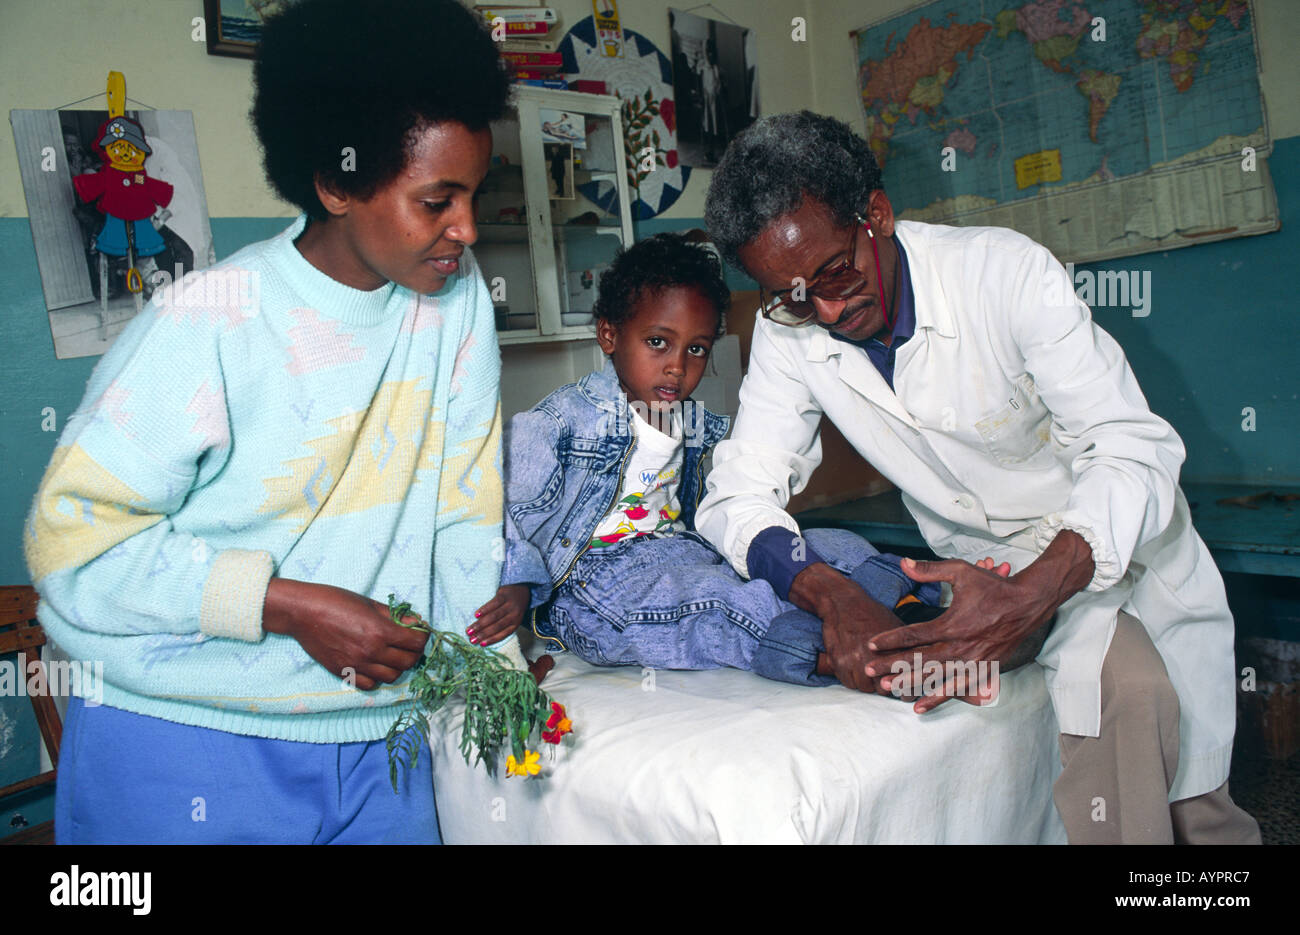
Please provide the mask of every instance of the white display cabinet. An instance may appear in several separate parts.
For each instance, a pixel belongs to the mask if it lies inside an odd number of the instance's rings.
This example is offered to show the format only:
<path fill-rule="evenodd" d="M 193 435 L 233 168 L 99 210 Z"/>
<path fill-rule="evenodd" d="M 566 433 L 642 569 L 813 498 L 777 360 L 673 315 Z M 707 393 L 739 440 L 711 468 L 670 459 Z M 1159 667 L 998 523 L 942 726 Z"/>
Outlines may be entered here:
<path fill-rule="evenodd" d="M 518 86 L 514 115 L 493 124 L 493 159 L 478 202 L 478 242 L 473 248 L 496 306 L 498 335 L 502 345 L 593 339 L 591 310 L 599 277 L 619 248 L 632 244 L 632 225 L 620 101 L 616 97 Z M 568 139 L 570 143 L 555 145 L 556 139 Z M 552 135 L 543 136 L 544 123 Z"/>

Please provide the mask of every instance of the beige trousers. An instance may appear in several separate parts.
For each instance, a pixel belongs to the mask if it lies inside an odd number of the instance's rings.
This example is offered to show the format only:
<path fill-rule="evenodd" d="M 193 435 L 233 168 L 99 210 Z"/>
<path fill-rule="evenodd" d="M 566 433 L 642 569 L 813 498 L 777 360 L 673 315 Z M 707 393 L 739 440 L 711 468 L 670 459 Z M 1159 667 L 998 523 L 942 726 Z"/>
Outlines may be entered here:
<path fill-rule="evenodd" d="M 1231 801 L 1226 782 L 1214 791 L 1172 803 L 1167 802 L 1179 759 L 1179 702 L 1161 658 L 1139 620 L 1120 611 L 1116 629 L 1104 662 L 1101 680 L 1102 701 L 1100 736 L 1059 735 L 1063 770 L 1054 787 L 1054 799 L 1071 844 L 1260 844 L 1258 823 Z"/>

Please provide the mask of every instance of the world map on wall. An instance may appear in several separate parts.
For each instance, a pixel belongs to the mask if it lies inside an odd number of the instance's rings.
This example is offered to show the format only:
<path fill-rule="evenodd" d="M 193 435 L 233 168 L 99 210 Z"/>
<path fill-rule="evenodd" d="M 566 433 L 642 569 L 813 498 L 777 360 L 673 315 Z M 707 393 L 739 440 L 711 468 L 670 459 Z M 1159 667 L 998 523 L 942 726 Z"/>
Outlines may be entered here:
<path fill-rule="evenodd" d="M 952 222 L 1008 203 L 1216 160 L 1239 159 L 1245 146 L 1266 150 L 1269 138 L 1260 91 L 1251 13 L 1247 0 L 1004 0 L 941 0 L 854 33 L 867 138 L 884 171 L 885 186 L 897 213 L 922 220 Z"/>

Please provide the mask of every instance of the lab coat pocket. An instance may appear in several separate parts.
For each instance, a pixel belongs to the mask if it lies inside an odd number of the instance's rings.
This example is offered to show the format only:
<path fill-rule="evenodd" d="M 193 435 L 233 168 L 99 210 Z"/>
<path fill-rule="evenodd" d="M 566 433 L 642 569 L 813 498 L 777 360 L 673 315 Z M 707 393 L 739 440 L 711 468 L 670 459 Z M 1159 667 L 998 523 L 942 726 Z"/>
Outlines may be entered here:
<path fill-rule="evenodd" d="M 975 426 L 989 452 L 1003 465 L 1014 465 L 1026 462 L 1046 446 L 1050 437 L 1051 415 L 1037 392 L 1033 378 L 1026 373 L 1016 378 L 1006 406 L 978 421 Z"/>

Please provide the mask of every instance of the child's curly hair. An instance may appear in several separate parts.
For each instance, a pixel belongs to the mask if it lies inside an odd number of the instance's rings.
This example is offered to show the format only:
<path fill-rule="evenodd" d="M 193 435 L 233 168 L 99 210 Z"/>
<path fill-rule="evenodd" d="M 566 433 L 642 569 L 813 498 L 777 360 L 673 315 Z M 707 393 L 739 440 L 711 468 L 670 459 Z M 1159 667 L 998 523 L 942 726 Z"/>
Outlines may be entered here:
<path fill-rule="evenodd" d="M 661 233 L 619 251 L 610 267 L 601 277 L 593 315 L 617 327 L 631 318 L 633 308 L 644 295 L 672 287 L 694 287 L 699 289 L 717 310 L 718 321 L 716 335 L 722 336 L 724 316 L 730 304 L 730 291 L 724 280 L 720 261 L 713 252 L 681 233 Z"/>
<path fill-rule="evenodd" d="M 255 96 L 251 116 L 263 149 L 266 176 L 276 191 L 316 220 L 328 217 L 314 190 L 316 175 L 341 191 L 365 199 L 397 176 L 406 163 L 412 133 L 428 124 L 451 121 L 479 131 L 504 115 L 509 105 L 510 79 L 485 22 L 454 0 L 300 0 L 266 22 L 254 68 Z"/>

